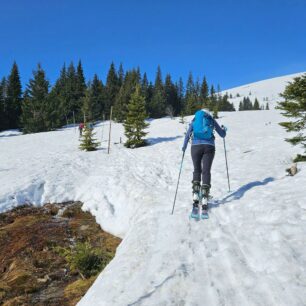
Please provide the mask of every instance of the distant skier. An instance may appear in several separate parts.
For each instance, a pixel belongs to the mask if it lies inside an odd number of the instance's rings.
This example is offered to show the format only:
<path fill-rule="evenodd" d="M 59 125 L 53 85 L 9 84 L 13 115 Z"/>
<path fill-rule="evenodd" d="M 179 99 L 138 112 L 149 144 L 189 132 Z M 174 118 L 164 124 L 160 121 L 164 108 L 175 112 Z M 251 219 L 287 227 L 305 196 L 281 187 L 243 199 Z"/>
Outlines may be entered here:
<path fill-rule="evenodd" d="M 83 136 L 82 135 L 82 134 L 84 127 L 84 123 L 80 123 L 79 126 L 79 137 Z"/>
<path fill-rule="evenodd" d="M 220 137 L 224 138 L 226 135 L 226 127 L 220 127 L 216 120 L 214 120 L 208 109 L 203 109 L 196 112 L 187 132 L 182 149 L 185 153 L 190 137 L 192 136 L 191 154 L 194 168 L 192 184 L 193 196 L 193 207 L 191 217 L 195 218 L 199 218 L 199 201 L 202 205 L 202 219 L 208 218 L 207 209 L 208 211 L 208 205 L 209 193 L 211 185 L 211 168 L 215 153 L 215 141 L 214 130 L 216 130 Z M 202 176 L 202 186 L 201 183 L 201 174 Z"/>

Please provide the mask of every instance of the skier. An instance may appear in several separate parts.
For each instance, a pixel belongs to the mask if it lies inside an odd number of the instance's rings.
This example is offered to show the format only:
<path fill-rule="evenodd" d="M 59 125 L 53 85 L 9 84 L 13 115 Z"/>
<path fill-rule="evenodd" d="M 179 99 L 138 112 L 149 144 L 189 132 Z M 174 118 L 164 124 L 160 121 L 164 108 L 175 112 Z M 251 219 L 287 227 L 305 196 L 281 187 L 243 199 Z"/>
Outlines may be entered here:
<path fill-rule="evenodd" d="M 192 184 L 193 196 L 193 207 L 191 215 L 192 218 L 200 218 L 199 209 L 199 201 L 202 205 L 202 213 L 201 217 L 204 219 L 208 218 L 208 205 L 209 193 L 211 186 L 211 168 L 215 153 L 214 129 L 216 130 L 220 137 L 224 138 L 226 135 L 226 127 L 220 126 L 207 109 L 203 109 L 196 112 L 187 132 L 182 149 L 185 153 L 190 137 L 192 136 L 191 154 L 194 168 Z M 202 176 L 202 186 L 201 183 L 201 174 Z"/>
<path fill-rule="evenodd" d="M 79 126 L 79 137 L 83 136 L 82 135 L 82 134 L 84 127 L 84 123 L 80 123 Z"/>

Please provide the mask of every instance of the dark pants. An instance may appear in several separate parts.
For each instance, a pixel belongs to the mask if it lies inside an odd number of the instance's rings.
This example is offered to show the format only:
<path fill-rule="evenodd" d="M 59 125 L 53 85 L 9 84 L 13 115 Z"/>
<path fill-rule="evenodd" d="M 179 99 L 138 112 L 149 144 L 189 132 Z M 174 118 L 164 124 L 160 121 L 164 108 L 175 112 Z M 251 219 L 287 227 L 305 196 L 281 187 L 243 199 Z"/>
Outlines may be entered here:
<path fill-rule="evenodd" d="M 191 148 L 191 154 L 193 162 L 194 168 L 193 177 L 193 181 L 200 181 L 201 183 L 201 173 L 202 175 L 202 184 L 205 184 L 210 185 L 211 179 L 211 168 L 215 153 L 215 147 L 211 145 L 202 144 L 200 145 L 192 145 Z"/>

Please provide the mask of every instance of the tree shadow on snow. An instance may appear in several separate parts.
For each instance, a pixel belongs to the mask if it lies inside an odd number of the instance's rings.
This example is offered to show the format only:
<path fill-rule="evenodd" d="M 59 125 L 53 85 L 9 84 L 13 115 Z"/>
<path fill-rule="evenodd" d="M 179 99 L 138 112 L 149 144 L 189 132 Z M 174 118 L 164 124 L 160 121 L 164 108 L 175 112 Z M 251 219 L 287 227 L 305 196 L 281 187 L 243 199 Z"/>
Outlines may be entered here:
<path fill-rule="evenodd" d="M 184 137 L 182 136 L 177 136 L 173 137 L 164 137 L 148 138 L 147 141 L 149 146 L 157 144 L 163 142 L 168 142 L 173 141 L 177 139 Z"/>
<path fill-rule="evenodd" d="M 18 130 L 14 130 L 14 129 L 12 130 L 8 130 L 0 132 L 0 138 L 6 138 L 10 137 L 19 136 L 23 134 Z"/>
<path fill-rule="evenodd" d="M 248 183 L 244 185 L 237 190 L 231 193 L 222 199 L 220 200 L 215 201 L 209 205 L 211 206 L 209 207 L 213 208 L 217 207 L 222 204 L 226 204 L 233 201 L 238 200 L 242 198 L 246 192 L 253 188 L 258 186 L 262 186 L 267 184 L 275 180 L 273 177 L 268 177 L 261 181 L 256 181 Z"/>

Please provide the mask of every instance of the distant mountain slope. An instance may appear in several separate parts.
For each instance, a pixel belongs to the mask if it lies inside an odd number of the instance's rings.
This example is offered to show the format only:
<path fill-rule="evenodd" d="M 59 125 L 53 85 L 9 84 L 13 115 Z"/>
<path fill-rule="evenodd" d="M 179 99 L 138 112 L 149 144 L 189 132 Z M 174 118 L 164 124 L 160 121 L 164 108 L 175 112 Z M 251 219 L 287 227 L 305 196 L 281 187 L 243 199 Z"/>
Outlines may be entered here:
<path fill-rule="evenodd" d="M 231 94 L 232 98 L 228 100 L 235 105 L 236 110 L 238 110 L 239 104 L 243 99 L 243 97 L 249 97 L 253 103 L 256 97 L 260 104 L 266 105 L 268 102 L 270 108 L 274 108 L 276 106 L 277 102 L 281 100 L 279 94 L 283 92 L 288 83 L 296 77 L 302 76 L 305 72 L 298 73 L 269 79 L 268 79 L 248 84 L 223 91 L 222 94 L 228 93 L 229 97 Z M 239 97 L 236 96 L 239 94 Z"/>

